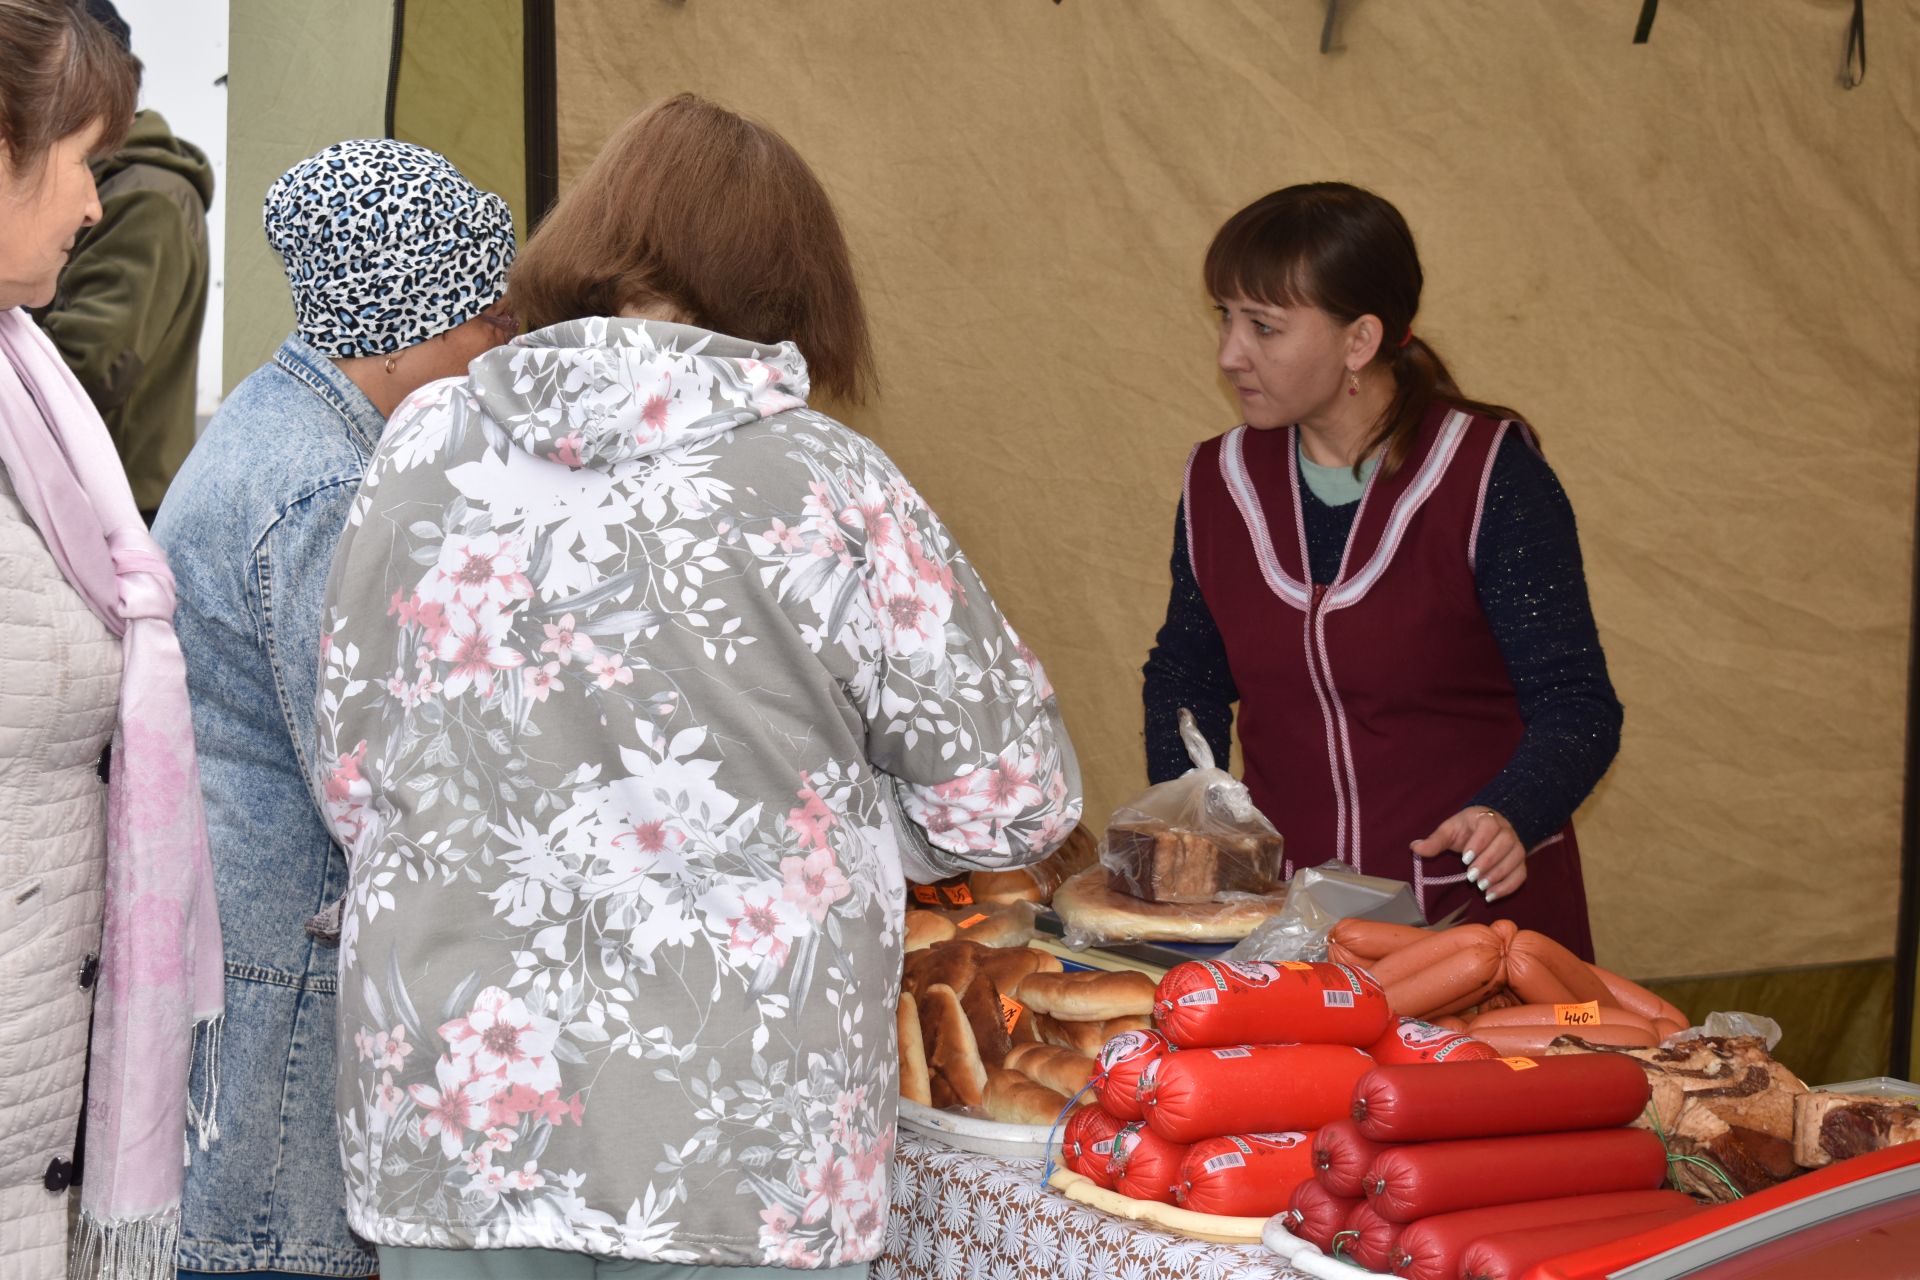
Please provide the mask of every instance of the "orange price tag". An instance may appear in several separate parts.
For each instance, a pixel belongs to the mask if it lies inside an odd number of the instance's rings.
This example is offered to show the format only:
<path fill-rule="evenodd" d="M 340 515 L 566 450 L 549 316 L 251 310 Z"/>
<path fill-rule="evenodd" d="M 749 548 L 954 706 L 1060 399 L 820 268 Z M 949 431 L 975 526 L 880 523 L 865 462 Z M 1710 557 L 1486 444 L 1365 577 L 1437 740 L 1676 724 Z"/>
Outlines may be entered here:
<path fill-rule="evenodd" d="M 1287 970 L 1298 971 L 1312 971 L 1314 966 L 1310 963 L 1295 961 L 1284 961 L 1280 963 L 1280 967 Z"/>
<path fill-rule="evenodd" d="M 989 918 L 985 913 L 977 913 L 958 922 L 958 928 L 964 929 L 969 928 Z"/>
<path fill-rule="evenodd" d="M 1520 1071 L 1533 1068 L 1539 1065 L 1535 1060 L 1524 1057 L 1511 1057 L 1498 1059 L 1513 1070 Z"/>
<path fill-rule="evenodd" d="M 1025 1006 L 1005 994 L 1001 994 L 1000 999 L 1004 1025 L 1010 1036 L 1021 1015 L 1026 1012 Z"/>
<path fill-rule="evenodd" d="M 1574 1004 L 1555 1004 L 1554 1009 L 1555 1023 L 1560 1026 L 1581 1027 L 1596 1025 L 1601 1022 L 1600 1010 L 1597 1001 Z"/>
<path fill-rule="evenodd" d="M 964 884 L 957 884 L 943 887 L 942 892 L 949 902 L 954 906 L 971 905 L 975 902 L 969 887 Z"/>
<path fill-rule="evenodd" d="M 937 889 L 932 886 L 919 885 L 913 887 L 913 897 L 917 902 L 928 905 L 939 905 L 939 895 Z"/>

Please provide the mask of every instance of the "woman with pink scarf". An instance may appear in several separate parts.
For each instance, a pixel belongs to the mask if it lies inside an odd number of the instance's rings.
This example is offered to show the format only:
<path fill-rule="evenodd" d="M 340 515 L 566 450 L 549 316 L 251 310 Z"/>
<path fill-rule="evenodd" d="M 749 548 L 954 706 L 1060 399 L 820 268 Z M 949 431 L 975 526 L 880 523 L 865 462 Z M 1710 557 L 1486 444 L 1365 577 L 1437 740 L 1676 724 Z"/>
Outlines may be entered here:
<path fill-rule="evenodd" d="M 71 0 L 0 0 L 0 795 L 0 1134 L 0 1280 L 69 1274 L 67 1189 L 78 1179 L 76 1144 L 83 1076 L 87 1071 L 85 1173 L 71 1275 L 160 1278 L 174 1273 L 182 1167 L 193 1115 L 211 1113 L 210 1099 L 188 1099 L 188 1067 L 195 1034 L 213 1034 L 221 1008 L 220 948 L 180 649 L 172 628 L 173 575 L 140 518 L 111 440 L 97 412 L 24 308 L 48 303 L 76 234 L 101 216 L 87 159 L 117 148 L 132 120 L 139 66 Z"/>

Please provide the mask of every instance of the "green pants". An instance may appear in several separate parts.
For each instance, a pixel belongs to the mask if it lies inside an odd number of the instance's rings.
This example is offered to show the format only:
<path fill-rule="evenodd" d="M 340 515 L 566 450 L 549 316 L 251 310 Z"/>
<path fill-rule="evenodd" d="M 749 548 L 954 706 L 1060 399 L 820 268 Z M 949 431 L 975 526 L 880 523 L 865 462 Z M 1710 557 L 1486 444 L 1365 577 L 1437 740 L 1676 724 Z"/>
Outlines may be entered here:
<path fill-rule="evenodd" d="M 868 1264 L 804 1272 L 782 1267 L 750 1267 L 666 1264 L 595 1257 L 587 1254 L 527 1248 L 472 1250 L 388 1247 L 378 1246 L 380 1280 L 624 1280 L 867 1280 Z"/>

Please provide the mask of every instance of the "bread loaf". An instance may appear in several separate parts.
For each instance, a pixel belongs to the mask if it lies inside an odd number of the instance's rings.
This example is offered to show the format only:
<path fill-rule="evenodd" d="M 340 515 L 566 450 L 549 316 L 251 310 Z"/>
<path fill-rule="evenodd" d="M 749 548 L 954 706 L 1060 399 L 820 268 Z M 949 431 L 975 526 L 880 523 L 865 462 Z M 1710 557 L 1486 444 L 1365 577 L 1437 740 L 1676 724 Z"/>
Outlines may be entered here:
<path fill-rule="evenodd" d="M 945 1081 L 957 1103 L 976 1107 L 983 1103 L 987 1077 L 970 1024 L 959 997 L 950 986 L 935 984 L 927 988 L 921 1003 L 921 1026 L 927 1061 L 936 1081 Z"/>
<path fill-rule="evenodd" d="M 1144 1016 L 1152 1013 L 1155 995 L 1155 982 L 1144 974 L 1133 971 L 1106 972 L 1082 971 L 1070 973 L 1036 973 L 1021 980 L 1014 997 L 1033 1011 L 1067 1021 L 1098 1022 L 1126 1016 Z"/>
<path fill-rule="evenodd" d="M 1155 823 L 1115 824 L 1106 831 L 1107 863 L 1122 890 L 1150 902 L 1209 902 L 1222 892 L 1269 893 L 1281 885 L 1284 843 L 1279 836 L 1192 832 Z"/>
<path fill-rule="evenodd" d="M 925 1055 L 917 1005 L 911 993 L 902 992 L 897 1010 L 897 1031 L 900 1061 L 900 1096 L 929 1107 L 933 1104 L 928 1066 Z"/>
<path fill-rule="evenodd" d="M 1285 892 L 1202 904 L 1152 903 L 1112 887 L 1106 867 L 1093 866 L 1073 876 L 1054 893 L 1052 908 L 1065 924 L 1070 937 L 1091 942 L 1133 940 L 1200 942 L 1230 942 L 1245 938 L 1253 929 L 1285 908 Z"/>
<path fill-rule="evenodd" d="M 1003 1068 L 989 1073 L 985 1091 L 985 1109 L 990 1119 L 1005 1123 L 1051 1126 L 1060 1116 L 1069 1103 L 1067 1097 L 1034 1081 L 1020 1072 Z"/>
<path fill-rule="evenodd" d="M 910 910 L 905 913 L 904 950 L 909 953 L 917 951 L 954 937 L 958 931 L 952 921 L 936 912 L 921 910 Z"/>

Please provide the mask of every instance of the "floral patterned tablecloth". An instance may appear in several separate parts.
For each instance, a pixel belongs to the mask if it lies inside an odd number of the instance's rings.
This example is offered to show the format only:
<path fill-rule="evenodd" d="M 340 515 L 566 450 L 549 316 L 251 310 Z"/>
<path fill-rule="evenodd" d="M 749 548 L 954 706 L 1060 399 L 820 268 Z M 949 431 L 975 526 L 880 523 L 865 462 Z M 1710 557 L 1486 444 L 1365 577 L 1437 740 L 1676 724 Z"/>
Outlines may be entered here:
<path fill-rule="evenodd" d="M 1041 1162 L 976 1155 L 901 1133 L 893 1164 L 891 1205 L 884 1252 L 870 1270 L 873 1280 L 1146 1280 L 1306 1280 L 1263 1246 L 1208 1244 L 1120 1219 L 1069 1200 L 1041 1185 Z"/>

